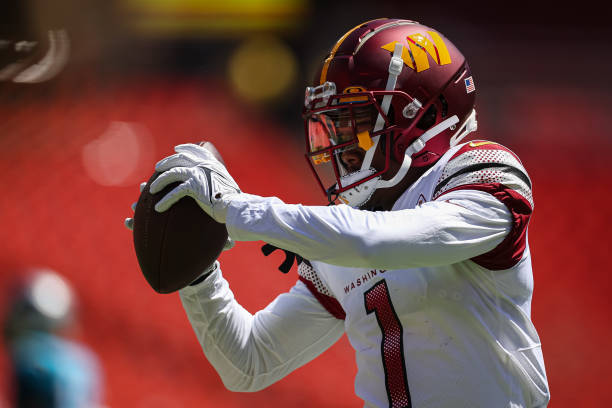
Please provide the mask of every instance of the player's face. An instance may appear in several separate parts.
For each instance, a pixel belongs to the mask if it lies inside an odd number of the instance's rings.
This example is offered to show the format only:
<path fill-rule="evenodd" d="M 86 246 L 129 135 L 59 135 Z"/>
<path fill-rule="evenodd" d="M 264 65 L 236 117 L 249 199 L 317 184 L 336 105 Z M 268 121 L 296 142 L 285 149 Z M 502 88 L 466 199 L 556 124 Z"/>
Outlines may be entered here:
<path fill-rule="evenodd" d="M 376 108 L 372 105 L 360 106 L 345 106 L 311 114 L 307 119 L 310 152 L 319 152 L 311 157 L 316 169 L 326 189 L 338 182 L 334 176 L 335 172 L 332 168 L 332 157 L 337 163 L 337 171 L 342 175 L 360 170 L 365 157 L 365 151 L 361 144 L 361 140 L 371 140 L 371 135 L 377 114 Z"/>
<path fill-rule="evenodd" d="M 362 165 L 365 159 L 366 151 L 362 146 L 362 139 L 367 140 L 371 138 L 378 114 L 378 110 L 371 105 L 360 106 L 342 107 L 310 114 L 307 118 L 310 158 L 324 189 L 335 186 L 338 181 L 338 172 L 341 176 L 361 170 Z M 396 199 L 415 179 L 406 176 L 407 183 L 403 182 L 396 186 L 391 188 L 377 190 L 369 201 L 368 208 L 390 209 Z M 386 157 L 382 144 L 378 143 L 372 159 L 371 167 L 380 171 L 384 170 L 387 165 Z M 391 156 L 387 171 L 382 175 L 382 179 L 389 179 L 399 170 L 401 163 L 397 163 Z M 332 167 L 337 162 L 337 172 Z"/>
<path fill-rule="evenodd" d="M 308 118 L 308 135 L 310 143 L 310 152 L 316 152 L 326 148 L 343 146 L 344 150 L 352 148 L 349 144 L 351 142 L 357 143 L 358 135 L 364 132 L 372 132 L 377 111 L 372 105 L 358 107 L 350 108 L 349 107 L 337 108 L 322 112 L 311 114 Z"/>
<path fill-rule="evenodd" d="M 341 160 L 344 165 L 349 173 L 354 172 L 360 170 L 365 156 L 365 150 L 359 147 L 354 148 L 349 150 L 343 151 L 340 155 Z"/>

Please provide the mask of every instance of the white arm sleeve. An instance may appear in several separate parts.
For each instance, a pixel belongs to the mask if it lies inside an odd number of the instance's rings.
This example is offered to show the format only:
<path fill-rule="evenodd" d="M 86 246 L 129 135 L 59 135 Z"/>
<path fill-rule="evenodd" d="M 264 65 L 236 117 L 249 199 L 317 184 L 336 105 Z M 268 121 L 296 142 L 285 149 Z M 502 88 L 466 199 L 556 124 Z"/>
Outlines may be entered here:
<path fill-rule="evenodd" d="M 260 390 L 279 380 L 294 370 L 315 358 L 337 341 L 344 332 L 344 322 L 331 316 L 314 297 L 303 283 L 298 281 L 290 291 L 279 296 L 264 309 L 252 315 L 236 302 L 227 282 L 223 277 L 217 264 L 217 269 L 200 284 L 187 287 L 179 291 L 181 301 L 191 324 L 207 358 L 219 374 L 224 384 L 229 390 L 246 392 Z"/>
<path fill-rule="evenodd" d="M 445 194 L 439 201 L 431 201 L 413 209 L 374 212 L 355 209 L 345 205 L 331 206 L 306 206 L 285 204 L 277 198 L 262 198 L 245 194 L 230 203 L 227 218 L 228 230 L 233 239 L 240 241 L 262 240 L 284 249 L 294 252 L 309 260 L 350 267 L 371 267 L 383 269 L 395 269 L 450 264 L 468 259 L 490 251 L 498 245 L 510 231 L 512 217 L 507 207 L 490 194 L 473 190 L 459 190 Z"/>

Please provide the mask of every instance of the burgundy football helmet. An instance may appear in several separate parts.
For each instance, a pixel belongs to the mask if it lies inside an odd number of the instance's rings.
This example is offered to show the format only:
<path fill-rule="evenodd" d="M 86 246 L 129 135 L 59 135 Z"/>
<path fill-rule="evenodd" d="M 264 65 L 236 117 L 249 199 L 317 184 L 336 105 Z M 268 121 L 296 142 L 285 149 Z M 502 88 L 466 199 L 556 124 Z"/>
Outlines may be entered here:
<path fill-rule="evenodd" d="M 476 128 L 474 104 L 475 96 L 474 82 L 465 58 L 450 41 L 434 30 L 414 21 L 384 18 L 370 21 L 354 27 L 338 40 L 316 74 L 314 86 L 306 88 L 304 115 L 308 151 L 307 159 L 323 190 L 331 202 L 337 198 L 354 207 L 363 206 L 377 189 L 391 187 L 401 181 L 411 166 L 420 167 L 435 163 L 448 149 Z M 372 159 L 379 143 L 386 156 L 384 169 L 372 167 Z M 388 170 L 391 156 L 402 165 L 397 174 L 383 176 Z M 356 156 L 361 165 L 358 169 L 352 164 Z"/>

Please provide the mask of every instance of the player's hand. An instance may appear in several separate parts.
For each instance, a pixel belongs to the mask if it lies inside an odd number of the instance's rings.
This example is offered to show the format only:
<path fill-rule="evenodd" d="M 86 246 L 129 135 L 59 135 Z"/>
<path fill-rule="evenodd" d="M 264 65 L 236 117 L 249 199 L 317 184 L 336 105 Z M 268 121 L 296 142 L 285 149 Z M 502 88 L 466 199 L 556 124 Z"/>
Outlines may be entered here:
<path fill-rule="evenodd" d="M 205 212 L 218 222 L 225 223 L 228 205 L 232 198 L 240 193 L 240 189 L 223 164 L 209 151 L 201 146 L 193 144 L 183 144 L 175 148 L 176 153 L 158 162 L 155 170 L 161 173 L 150 187 L 150 193 L 155 194 L 164 189 L 167 185 L 177 182 L 183 182 L 171 191 L 156 204 L 155 210 L 159 212 L 165 211 L 182 198 L 186 196 L 192 197 Z"/>
<path fill-rule="evenodd" d="M 156 171 L 161 172 L 174 167 L 191 167 L 207 161 L 215 161 L 220 163 L 219 161 L 212 152 L 203 146 L 204 142 L 200 144 L 194 144 L 190 143 L 177 145 L 174 149 L 176 153 L 161 160 L 156 164 Z"/>
<path fill-rule="evenodd" d="M 228 236 L 227 240 L 224 245 L 223 250 L 224 251 L 231 249 L 235 246 L 235 241 Z M 134 218 L 130 217 L 125 219 L 124 224 L 127 229 L 131 231 L 133 231 Z M 140 185 L 140 192 L 142 193 L 147 183 L 143 181 Z M 135 201 L 131 206 L 132 213 L 134 210 L 135 212 L 135 209 L 137 204 Z"/>
<path fill-rule="evenodd" d="M 129 217 L 124 220 L 124 223 L 125 227 L 131 231 L 133 231 L 133 225 L 134 221 L 133 217 Z M 143 191 L 147 183 L 143 181 L 140 185 L 140 194 Z M 132 202 L 131 208 L 132 212 L 134 212 L 137 204 L 135 201 L 133 204 Z"/>

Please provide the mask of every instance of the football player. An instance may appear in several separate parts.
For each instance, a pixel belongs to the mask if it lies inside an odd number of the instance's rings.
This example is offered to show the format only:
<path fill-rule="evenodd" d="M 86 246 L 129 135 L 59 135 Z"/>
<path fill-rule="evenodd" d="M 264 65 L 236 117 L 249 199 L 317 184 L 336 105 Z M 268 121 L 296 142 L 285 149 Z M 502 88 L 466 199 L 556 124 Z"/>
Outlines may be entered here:
<path fill-rule="evenodd" d="M 76 293 L 68 281 L 53 270 L 38 267 L 26 269 L 27 274 L 12 292 L 6 307 L 7 312 L 3 324 L 3 335 L 9 359 L 9 373 L 14 386 L 11 390 L 12 406 L 21 408 L 26 407 L 81 407 L 102 408 L 104 379 L 103 372 L 98 356 L 90 348 L 74 339 L 74 330 L 78 326 L 77 315 L 77 298 Z"/>
<path fill-rule="evenodd" d="M 519 158 L 505 146 L 486 140 L 461 141 L 476 128 L 474 104 L 475 83 L 464 56 L 440 32 L 410 20 L 378 19 L 355 26 L 337 41 L 319 69 L 312 87 L 306 89 L 304 113 L 308 160 L 325 196 L 341 205 L 301 206 L 242 192 L 222 164 L 205 149 L 194 144 L 177 145 L 175 154 L 158 162 L 156 170 L 162 173 L 149 189 L 155 194 L 174 181 L 183 182 L 157 203 L 156 210 L 163 212 L 185 195 L 194 198 L 205 212 L 226 226 L 234 241 L 261 240 L 305 258 L 298 266 L 299 279 L 295 286 L 254 315 L 244 310 L 234 298 L 217 262 L 191 285 L 180 290 L 181 301 L 206 356 L 231 391 L 256 391 L 268 386 L 322 353 L 345 333 L 355 351 L 358 370 L 354 388 L 367 407 L 542 407 L 548 404 L 549 392 L 539 337 L 530 318 L 533 278 L 526 230 L 533 210 L 532 183 Z"/>

